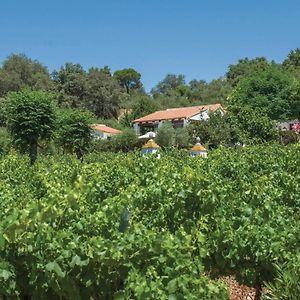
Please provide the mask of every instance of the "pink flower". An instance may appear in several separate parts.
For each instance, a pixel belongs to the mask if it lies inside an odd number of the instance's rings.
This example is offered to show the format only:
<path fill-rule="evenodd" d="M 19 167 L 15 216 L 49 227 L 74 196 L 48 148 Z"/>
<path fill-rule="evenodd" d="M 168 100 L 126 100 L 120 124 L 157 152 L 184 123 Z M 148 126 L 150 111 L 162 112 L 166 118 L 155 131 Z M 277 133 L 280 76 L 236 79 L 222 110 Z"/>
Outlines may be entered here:
<path fill-rule="evenodd" d="M 298 121 L 296 124 L 295 122 L 292 126 L 292 130 L 296 132 L 297 133 L 299 133 L 300 131 L 300 124 Z"/>

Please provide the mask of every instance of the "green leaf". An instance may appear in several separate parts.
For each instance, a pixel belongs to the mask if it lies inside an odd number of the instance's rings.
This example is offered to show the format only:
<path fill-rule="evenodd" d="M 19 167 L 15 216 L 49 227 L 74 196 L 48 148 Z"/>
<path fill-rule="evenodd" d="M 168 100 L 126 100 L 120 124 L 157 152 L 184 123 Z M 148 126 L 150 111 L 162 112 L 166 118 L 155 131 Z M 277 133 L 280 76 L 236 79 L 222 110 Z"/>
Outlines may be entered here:
<path fill-rule="evenodd" d="M 0 278 L 3 278 L 5 280 L 9 279 L 12 275 L 12 273 L 10 271 L 6 270 L 0 270 Z"/>
<path fill-rule="evenodd" d="M 119 291 L 114 294 L 114 298 L 112 299 L 117 300 L 124 300 L 125 298 L 124 292 L 123 291 Z"/>
<path fill-rule="evenodd" d="M 60 266 L 59 265 L 55 260 L 54 262 L 52 262 L 48 263 L 45 267 L 47 271 L 51 272 L 55 272 L 59 277 L 65 277 L 65 272 L 62 271 Z"/>
<path fill-rule="evenodd" d="M 82 259 L 77 255 L 76 255 L 74 256 L 73 256 L 72 260 L 70 264 L 70 265 L 72 268 L 76 265 L 81 266 L 87 266 L 89 262 L 89 259 L 84 260 L 80 260 Z"/>
<path fill-rule="evenodd" d="M 169 280 L 167 287 L 169 295 L 170 294 L 172 294 L 176 291 L 177 287 L 177 281 L 178 280 L 174 279 L 170 281 Z"/>

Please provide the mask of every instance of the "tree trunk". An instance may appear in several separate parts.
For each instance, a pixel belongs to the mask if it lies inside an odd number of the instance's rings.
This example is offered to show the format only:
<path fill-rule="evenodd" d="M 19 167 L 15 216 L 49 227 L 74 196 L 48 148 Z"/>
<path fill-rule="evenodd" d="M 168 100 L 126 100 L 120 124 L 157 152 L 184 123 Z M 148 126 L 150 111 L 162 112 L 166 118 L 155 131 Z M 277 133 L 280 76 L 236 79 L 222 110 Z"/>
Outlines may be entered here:
<path fill-rule="evenodd" d="M 35 162 L 37 158 L 37 141 L 32 141 L 31 145 L 30 146 L 30 150 L 29 154 L 30 160 L 31 165 L 33 165 Z"/>
<path fill-rule="evenodd" d="M 258 282 L 255 287 L 256 291 L 255 293 L 255 297 L 254 300 L 259 300 L 261 299 L 262 291 L 262 284 L 259 282 Z"/>
<path fill-rule="evenodd" d="M 81 163 L 83 162 L 83 154 L 81 150 L 80 149 L 76 149 L 78 150 L 75 150 L 75 153 L 78 159 L 80 159 Z"/>

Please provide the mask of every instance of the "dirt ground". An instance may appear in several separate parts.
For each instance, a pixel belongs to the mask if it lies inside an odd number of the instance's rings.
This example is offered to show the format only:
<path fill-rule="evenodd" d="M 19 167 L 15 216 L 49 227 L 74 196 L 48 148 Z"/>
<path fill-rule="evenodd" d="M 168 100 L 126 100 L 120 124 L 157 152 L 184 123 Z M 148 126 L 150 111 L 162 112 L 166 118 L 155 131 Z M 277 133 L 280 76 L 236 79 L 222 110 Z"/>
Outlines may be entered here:
<path fill-rule="evenodd" d="M 225 277 L 220 278 L 228 285 L 230 292 L 230 300 L 254 300 L 255 294 L 255 289 L 247 286 L 238 284 L 236 280 L 235 280 L 233 276 L 229 276 Z"/>

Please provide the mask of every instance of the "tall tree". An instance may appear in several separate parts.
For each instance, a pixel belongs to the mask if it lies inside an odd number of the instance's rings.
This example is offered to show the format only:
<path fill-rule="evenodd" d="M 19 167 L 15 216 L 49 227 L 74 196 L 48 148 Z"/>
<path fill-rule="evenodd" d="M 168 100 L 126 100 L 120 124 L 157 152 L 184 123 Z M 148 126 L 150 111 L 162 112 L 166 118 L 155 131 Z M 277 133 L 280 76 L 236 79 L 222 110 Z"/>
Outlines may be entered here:
<path fill-rule="evenodd" d="M 300 50 L 299 48 L 295 48 L 297 49 L 291 51 L 288 55 L 287 60 L 286 58 L 283 62 L 283 67 L 287 68 L 288 69 L 296 70 L 300 71 Z"/>
<path fill-rule="evenodd" d="M 180 75 L 171 74 L 167 74 L 165 78 L 156 85 L 150 92 L 154 95 L 152 96 L 161 95 L 167 95 L 171 92 L 177 91 L 182 93 L 182 90 L 185 86 L 185 80 L 184 75 L 178 74 Z"/>
<path fill-rule="evenodd" d="M 251 144 L 265 142 L 274 141 L 278 139 L 278 132 L 276 128 L 276 122 L 269 117 L 264 111 L 256 110 L 249 106 L 242 106 L 240 107 L 231 108 L 231 111 L 228 112 L 228 116 L 226 117 L 228 120 L 231 128 L 235 128 L 237 133 L 238 133 L 237 140 L 242 142 Z"/>
<path fill-rule="evenodd" d="M 255 73 L 240 81 L 236 89 L 231 94 L 229 103 L 231 107 L 237 107 L 237 112 L 241 107 L 248 106 L 260 113 L 264 114 L 273 120 L 285 120 L 291 118 L 297 117 L 297 106 L 300 105 L 298 94 L 299 93 L 297 84 L 292 75 L 287 72 L 284 72 L 279 66 L 271 65 L 267 69 L 258 71 Z"/>
<path fill-rule="evenodd" d="M 125 112 L 121 120 L 121 123 L 125 126 L 126 126 L 130 127 L 133 120 L 148 114 L 152 113 L 160 108 L 160 106 L 157 100 L 147 95 L 136 94 L 131 96 L 130 109 L 129 108 L 125 109 Z"/>
<path fill-rule="evenodd" d="M 79 108 L 84 106 L 84 98 L 86 91 L 86 72 L 80 64 L 67 63 L 61 67 L 59 71 L 55 71 L 52 73 L 52 77 L 56 85 L 56 89 L 60 94 L 60 105 L 70 106 L 73 108 L 79 107 Z M 64 103 L 69 101 L 69 105 Z"/>
<path fill-rule="evenodd" d="M 119 84 L 117 80 L 112 76 L 108 68 L 101 69 L 95 68 L 91 68 L 87 74 L 87 83 L 85 99 L 85 107 L 94 113 L 97 117 L 102 118 L 117 118 L 120 105 L 123 96 L 122 89 Z"/>
<path fill-rule="evenodd" d="M 29 87 L 32 89 L 43 89 L 48 90 L 52 88 L 52 84 L 49 73 L 46 67 L 36 60 L 29 59 L 25 54 L 12 54 L 3 62 L 3 66 L 0 70 L 0 97 L 6 95 L 10 91 L 18 91 L 25 87 Z"/>
<path fill-rule="evenodd" d="M 232 88 L 226 79 L 222 78 L 219 78 L 208 83 L 203 80 L 193 80 L 189 83 L 187 95 L 191 103 L 198 104 L 207 104 L 219 102 L 217 103 L 223 103 L 228 96 L 232 89 Z"/>
<path fill-rule="evenodd" d="M 192 138 L 192 142 L 195 142 L 196 137 L 200 137 L 202 143 L 207 143 L 214 147 L 221 145 L 232 146 L 241 141 L 240 133 L 237 126 L 234 123 L 228 113 L 223 116 L 217 112 L 210 115 L 210 118 L 206 121 L 192 123 L 188 128 L 189 131 Z"/>
<path fill-rule="evenodd" d="M 39 140 L 47 140 L 51 138 L 55 123 L 55 115 L 53 101 L 53 95 L 44 91 L 33 91 L 29 89 L 26 89 L 21 91 L 9 93 L 7 97 L 6 110 L 8 118 L 8 128 L 11 134 L 14 144 L 23 152 L 29 152 L 30 160 L 33 165 L 37 158 L 38 144 Z"/>
<path fill-rule="evenodd" d="M 90 126 L 92 122 L 92 117 L 90 113 L 79 111 L 81 110 L 74 110 L 71 109 L 67 110 L 62 110 L 58 112 L 57 133 L 56 140 L 59 145 L 63 147 L 64 151 L 68 153 L 75 153 L 78 158 L 82 159 L 83 155 L 86 153 L 90 146 L 92 141 L 92 130 Z"/>
<path fill-rule="evenodd" d="M 129 69 L 124 69 L 115 71 L 114 76 L 120 83 L 121 86 L 127 90 L 125 91 L 129 94 L 132 90 L 137 90 L 142 88 L 141 78 L 141 74 L 132 68 L 127 68 Z"/>
<path fill-rule="evenodd" d="M 226 77 L 229 83 L 234 87 L 236 87 L 240 80 L 258 71 L 266 70 L 269 65 L 269 63 L 266 58 L 262 57 L 258 57 L 254 59 L 243 58 L 245 59 L 240 59 L 237 64 L 229 65 L 229 69 L 226 75 Z"/>
<path fill-rule="evenodd" d="M 289 53 L 287 58 L 283 61 L 283 68 L 288 71 L 300 82 L 300 48 L 296 48 L 298 49 L 293 50 Z"/>

